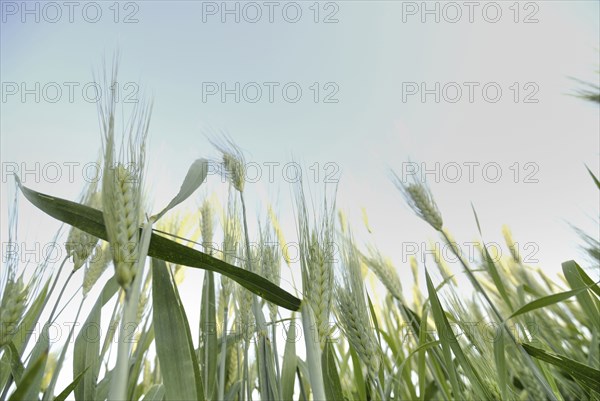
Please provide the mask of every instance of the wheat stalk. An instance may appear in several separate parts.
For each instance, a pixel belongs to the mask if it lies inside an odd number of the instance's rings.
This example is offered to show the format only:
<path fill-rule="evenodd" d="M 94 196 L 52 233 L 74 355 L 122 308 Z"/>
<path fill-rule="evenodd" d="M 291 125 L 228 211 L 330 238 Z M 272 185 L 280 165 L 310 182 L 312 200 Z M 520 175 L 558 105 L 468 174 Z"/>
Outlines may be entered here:
<path fill-rule="evenodd" d="M 104 162 L 104 173 L 102 181 L 102 201 L 103 215 L 114 263 L 117 281 L 127 291 L 136 274 L 135 267 L 140 255 L 140 242 L 139 231 L 142 221 L 143 212 L 142 205 L 143 174 L 145 165 L 145 144 L 148 132 L 151 112 L 151 107 L 136 106 L 128 128 L 127 149 L 127 158 L 123 154 L 123 146 L 121 150 L 121 158 L 117 159 L 116 151 L 115 124 L 115 101 L 112 91 L 107 97 L 106 104 L 100 103 L 99 110 L 101 124 L 103 132 Z M 116 65 L 110 87 L 112 88 L 116 82 Z"/>
<path fill-rule="evenodd" d="M 105 77 L 106 87 L 111 89 L 104 98 L 104 102 L 99 102 L 99 114 L 104 152 L 104 166 L 102 182 L 102 203 L 103 215 L 115 269 L 115 278 L 125 292 L 125 302 L 121 323 L 114 380 L 111 385 L 109 399 L 125 399 L 128 380 L 128 363 L 130 348 L 126 333 L 127 325 L 136 323 L 143 271 L 151 234 L 153 219 L 144 224 L 142 237 L 139 231 L 142 224 L 143 208 L 142 192 L 145 163 L 145 144 L 149 127 L 152 105 L 136 104 L 132 116 L 125 130 L 128 139 L 122 143 L 118 157 L 116 152 L 115 123 L 115 110 L 116 102 L 114 90 L 117 80 L 117 63 L 115 59 L 110 82 Z"/>

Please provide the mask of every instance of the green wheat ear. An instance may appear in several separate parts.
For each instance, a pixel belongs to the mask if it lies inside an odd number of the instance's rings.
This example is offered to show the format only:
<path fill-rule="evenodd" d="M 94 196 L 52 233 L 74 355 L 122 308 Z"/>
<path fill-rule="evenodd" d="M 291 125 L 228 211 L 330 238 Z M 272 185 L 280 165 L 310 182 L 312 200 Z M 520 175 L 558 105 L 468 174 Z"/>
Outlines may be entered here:
<path fill-rule="evenodd" d="M 94 285 L 109 266 L 111 261 L 111 255 L 108 243 L 103 241 L 102 245 L 96 247 L 96 252 L 90 257 L 90 262 L 84 270 L 83 290 L 83 296 L 86 297 Z"/>
<path fill-rule="evenodd" d="M 443 219 L 431 192 L 428 186 L 422 182 L 418 182 L 413 176 L 413 181 L 408 183 L 400 179 L 396 173 L 392 171 L 392 178 L 396 186 L 400 191 L 411 209 L 420 217 L 434 228 L 436 231 L 441 232 L 443 225 Z"/>
<path fill-rule="evenodd" d="M 229 138 L 225 138 L 224 140 L 211 140 L 212 143 L 221 154 L 222 160 L 221 168 L 223 173 L 238 192 L 243 193 L 245 185 L 246 163 L 241 149 Z"/>
<path fill-rule="evenodd" d="M 12 279 L 12 278 L 7 281 L 2 298 L 0 313 L 0 346 L 7 344 L 10 342 L 12 335 L 12 329 L 18 325 L 22 318 L 26 306 L 28 295 L 28 287 L 24 285 L 23 276 L 21 276 L 16 280 Z"/>
<path fill-rule="evenodd" d="M 99 239 L 77 228 L 72 226 L 69 232 L 65 248 L 68 255 L 73 257 L 73 270 L 75 271 L 81 268 L 90 257 Z M 94 184 L 88 186 L 82 203 L 93 208 L 98 209 L 102 209 L 101 196 L 97 189 L 97 182 L 92 183 Z"/>
<path fill-rule="evenodd" d="M 142 221 L 143 212 L 142 207 L 142 190 L 143 174 L 145 163 L 145 145 L 151 112 L 151 107 L 137 106 L 127 129 L 126 148 L 128 152 L 123 152 L 122 144 L 119 160 L 116 155 L 115 120 L 115 102 L 112 91 L 107 97 L 106 104 L 100 106 L 100 117 L 103 130 L 104 164 L 104 173 L 102 183 L 102 202 L 103 214 L 115 268 L 116 278 L 121 287 L 127 290 L 136 274 L 135 267 L 139 258 L 139 250 L 140 244 L 139 231 Z"/>
<path fill-rule="evenodd" d="M 375 334 L 371 329 L 372 325 L 367 305 L 365 299 L 365 290 L 361 274 L 360 258 L 350 238 L 350 244 L 346 245 L 342 255 L 342 282 L 335 287 L 336 313 L 343 332 L 356 351 L 359 357 L 366 368 L 369 379 L 376 383 L 381 361 L 381 356 L 379 346 Z"/>

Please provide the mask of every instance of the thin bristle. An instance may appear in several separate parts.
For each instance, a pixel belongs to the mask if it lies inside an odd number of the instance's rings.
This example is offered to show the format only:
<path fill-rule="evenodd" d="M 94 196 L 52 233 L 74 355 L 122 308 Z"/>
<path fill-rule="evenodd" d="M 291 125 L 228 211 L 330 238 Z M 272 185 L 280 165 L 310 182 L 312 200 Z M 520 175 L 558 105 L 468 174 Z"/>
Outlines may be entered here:
<path fill-rule="evenodd" d="M 107 97 L 106 103 L 101 109 L 102 125 L 104 129 L 103 141 L 105 153 L 104 160 L 104 174 L 102 184 L 102 204 L 104 212 L 104 219 L 113 257 L 117 280 L 124 289 L 128 289 L 135 275 L 135 266 L 139 257 L 139 230 L 142 220 L 142 185 L 145 156 L 145 143 L 148 130 L 151 111 L 151 107 L 136 106 L 128 126 L 125 131 L 127 138 L 127 158 L 122 155 L 118 158 L 115 152 L 116 145 L 115 130 L 115 118 L 114 105 L 116 101 L 112 92 Z M 113 74 L 112 83 L 116 83 L 116 75 Z"/>

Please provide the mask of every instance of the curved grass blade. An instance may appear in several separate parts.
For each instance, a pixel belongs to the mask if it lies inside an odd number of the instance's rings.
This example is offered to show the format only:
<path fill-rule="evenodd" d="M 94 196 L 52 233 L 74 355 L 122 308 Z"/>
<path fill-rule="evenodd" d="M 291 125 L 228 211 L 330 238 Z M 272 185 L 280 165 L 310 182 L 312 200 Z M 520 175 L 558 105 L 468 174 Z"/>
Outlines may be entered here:
<path fill-rule="evenodd" d="M 295 384 L 295 374 L 297 366 L 296 346 L 295 345 L 297 340 L 296 331 L 295 315 L 293 313 L 286 337 L 286 343 L 284 352 L 281 376 L 282 384 L 282 392 L 281 396 L 283 401 L 290 401 L 292 400 Z"/>
<path fill-rule="evenodd" d="M 98 384 L 96 390 L 96 396 L 98 400 L 107 400 L 108 398 L 109 391 L 110 387 L 110 383 L 112 382 L 112 378 L 114 375 L 114 369 L 105 373 L 104 377 Z"/>
<path fill-rule="evenodd" d="M 600 394 L 600 370 L 595 369 L 587 365 L 580 363 L 565 356 L 549 352 L 532 346 L 528 344 L 521 344 L 528 354 L 537 359 L 552 364 L 565 371 L 571 376 L 579 381 L 584 386 Z"/>
<path fill-rule="evenodd" d="M 508 371 L 506 365 L 506 360 L 504 340 L 504 331 L 500 330 L 498 333 L 498 338 L 493 342 L 493 346 L 494 356 L 498 380 L 498 385 L 500 392 L 502 401 L 508 399 Z"/>
<path fill-rule="evenodd" d="M 344 400 L 344 397 L 340 380 L 336 364 L 335 355 L 334 355 L 332 346 L 330 342 L 326 340 L 324 351 L 322 355 L 322 368 L 324 377 L 325 391 L 327 400 Z"/>
<path fill-rule="evenodd" d="M 167 212 L 188 198 L 206 179 L 208 172 L 208 160 L 204 159 L 198 159 L 192 163 L 186 175 L 178 193 L 162 211 L 153 217 L 155 222 L 159 219 Z"/>
<path fill-rule="evenodd" d="M 598 318 L 600 313 L 592 297 L 588 291 L 579 291 L 576 296 L 579 303 L 589 319 L 589 323 L 595 327 L 595 329 L 600 331 L 600 322 Z M 581 268 L 579 266 L 575 261 L 572 260 L 562 263 L 562 267 L 563 273 L 570 286 L 573 290 L 577 290 L 585 286 L 585 282 L 580 273 Z"/>
<path fill-rule="evenodd" d="M 311 390 L 310 388 L 309 375 L 307 364 L 301 359 L 297 357 L 297 373 L 300 392 L 298 400 L 301 401 L 308 401 Z"/>
<path fill-rule="evenodd" d="M 119 288 L 119 285 L 113 276 L 105 285 L 98 299 L 76 338 L 74 347 L 73 358 L 73 372 L 75 376 L 79 376 L 82 372 L 86 372 L 82 379 L 78 384 L 74 393 L 76 400 L 88 400 L 95 399 L 96 395 L 97 379 L 100 362 L 99 358 L 100 350 L 100 334 L 98 330 L 101 326 L 101 308 L 112 298 Z"/>
<path fill-rule="evenodd" d="M 355 389 L 357 392 L 359 400 L 367 400 L 367 384 L 364 377 L 362 373 L 362 369 L 359 358 L 353 346 L 349 344 L 349 352 L 351 356 L 352 360 L 354 377 L 355 385 L 356 383 Z"/>
<path fill-rule="evenodd" d="M 487 270 L 491 276 L 502 298 L 511 309 L 513 307 L 507 292 L 504 284 L 493 259 L 489 253 L 488 249 L 486 245 L 483 241 L 483 237 L 480 223 L 479 218 L 475 209 L 474 205 L 471 203 L 472 210 L 474 215 L 480 236 L 482 239 L 482 247 L 484 251 L 485 255 L 485 259 L 486 265 Z"/>
<path fill-rule="evenodd" d="M 15 391 L 8 400 L 11 401 L 16 401 L 33 399 L 34 397 L 36 400 L 39 393 L 39 388 L 38 379 L 43 373 L 48 355 L 47 349 L 32 364 L 31 367 L 27 370 Z M 34 393 L 35 397 L 30 396 Z"/>
<path fill-rule="evenodd" d="M 148 252 L 148 256 L 176 264 L 213 271 L 229 277 L 250 291 L 277 305 L 295 312 L 300 309 L 301 300 L 259 275 L 232 265 L 206 254 L 175 242 L 153 233 Z M 22 185 L 17 177 L 17 182 L 24 196 L 33 204 L 47 214 L 55 218 L 101 239 L 107 240 L 107 236 L 102 213 L 100 211 L 78 203 L 36 192 Z"/>
<path fill-rule="evenodd" d="M 450 349 L 454 354 L 457 361 L 462 367 L 466 376 L 472 384 L 475 392 L 483 399 L 494 399 L 478 373 L 474 368 L 464 353 L 450 325 L 427 270 L 425 272 L 432 313 L 436 327 L 439 333 L 441 343 L 445 358 L 447 359 L 451 377 L 453 380 L 453 387 L 455 391 L 459 389 L 458 384 L 458 378 L 455 376 L 456 372 L 450 367 L 453 365 L 450 354 Z"/>
<path fill-rule="evenodd" d="M 136 344 L 135 351 L 132 356 L 132 360 L 129 372 L 130 372 L 129 378 L 128 389 L 129 399 L 139 399 L 139 396 L 135 396 L 136 389 L 139 388 L 137 384 L 140 374 L 142 370 L 142 366 L 145 360 L 144 356 L 147 355 L 147 352 L 150 346 L 154 341 L 155 338 L 154 333 L 154 328 L 153 324 L 150 324 L 147 330 L 142 328 L 147 326 L 147 321 L 152 319 L 149 315 L 146 319 L 146 323 L 140 323 L 140 327 L 142 330 L 140 337 Z"/>
<path fill-rule="evenodd" d="M 507 320 L 526 313 L 551 305 L 564 301 L 570 298 L 579 294 L 587 289 L 587 287 L 577 289 L 550 295 L 540 298 L 528 303 L 519 309 L 509 316 Z"/>
<path fill-rule="evenodd" d="M 67 398 L 80 382 L 87 370 L 86 368 L 85 370 L 81 372 L 75 378 L 72 383 L 71 383 L 57 396 L 52 400 L 56 401 L 65 401 Z"/>
<path fill-rule="evenodd" d="M 8 350 L 7 354 L 10 358 L 10 372 L 12 372 L 13 377 L 18 387 L 24 371 L 24 367 L 22 362 L 21 362 L 19 353 L 12 341 L 4 346 L 9 349 Z"/>
<path fill-rule="evenodd" d="M 231 385 L 224 399 L 227 400 L 235 400 L 237 395 L 240 391 L 241 383 L 240 381 L 237 381 Z"/>
<path fill-rule="evenodd" d="M 43 327 L 38 340 L 33 348 L 28 365 L 23 374 L 21 386 L 26 379 L 29 381 L 28 390 L 21 399 L 26 400 L 33 399 L 37 400 L 40 390 L 47 358 L 50 346 L 50 338 L 49 331 L 51 323 L 47 322 Z M 41 369 L 36 365 L 42 360 Z"/>
<path fill-rule="evenodd" d="M 595 175 L 589 168 L 586 164 L 586 168 L 589 174 L 592 178 L 598 189 L 600 189 L 600 182 L 598 178 Z"/>
<path fill-rule="evenodd" d="M 600 289 L 599 285 L 592 280 L 587 274 L 577 263 L 573 262 L 574 264 L 575 269 L 578 271 L 581 278 L 585 284 L 586 285 L 600 298 Z"/>
<path fill-rule="evenodd" d="M 142 400 L 143 401 L 159 401 L 163 399 L 164 397 L 165 390 L 163 385 L 153 385 L 148 391 Z"/>
<path fill-rule="evenodd" d="M 404 366 L 407 366 L 407 363 L 410 363 L 410 359 L 416 354 L 423 352 L 433 347 L 437 346 L 441 344 L 440 341 L 436 340 L 432 341 L 420 344 L 420 345 L 410 351 L 400 365 L 399 365 L 397 370 L 400 372 L 403 372 Z"/>
<path fill-rule="evenodd" d="M 429 296 L 434 322 L 438 332 L 445 364 L 448 368 L 448 373 L 454 397 L 462 397 L 461 389 L 456 370 L 452 368 L 453 364 L 452 355 L 452 350 L 458 356 L 457 354 L 464 356 L 456 337 L 452 331 L 443 309 L 439 300 L 435 289 L 427 271 L 425 271 Z"/>

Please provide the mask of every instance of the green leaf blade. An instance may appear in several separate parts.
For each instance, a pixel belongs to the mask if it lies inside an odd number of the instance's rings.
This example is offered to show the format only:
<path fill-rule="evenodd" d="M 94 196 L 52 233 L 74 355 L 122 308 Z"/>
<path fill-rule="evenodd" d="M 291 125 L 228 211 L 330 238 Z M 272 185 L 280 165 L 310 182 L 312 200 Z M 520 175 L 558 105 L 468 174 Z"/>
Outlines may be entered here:
<path fill-rule="evenodd" d="M 175 264 L 212 271 L 225 275 L 238 283 L 250 291 L 275 304 L 292 311 L 299 311 L 301 300 L 259 275 L 227 263 L 211 256 L 153 233 L 151 238 L 148 256 Z M 63 222 L 104 240 L 108 240 L 102 213 L 100 211 L 78 203 L 36 192 L 24 186 L 18 181 L 21 191 L 30 202 L 47 214 Z"/>
<path fill-rule="evenodd" d="M 153 315 L 155 328 L 156 350 L 160 362 L 166 400 L 196 400 L 201 399 L 203 395 L 198 393 L 194 366 L 195 362 L 193 357 L 194 351 L 190 349 L 185 320 L 185 314 L 177 298 L 169 272 L 164 262 L 156 259 L 152 259 Z"/>

